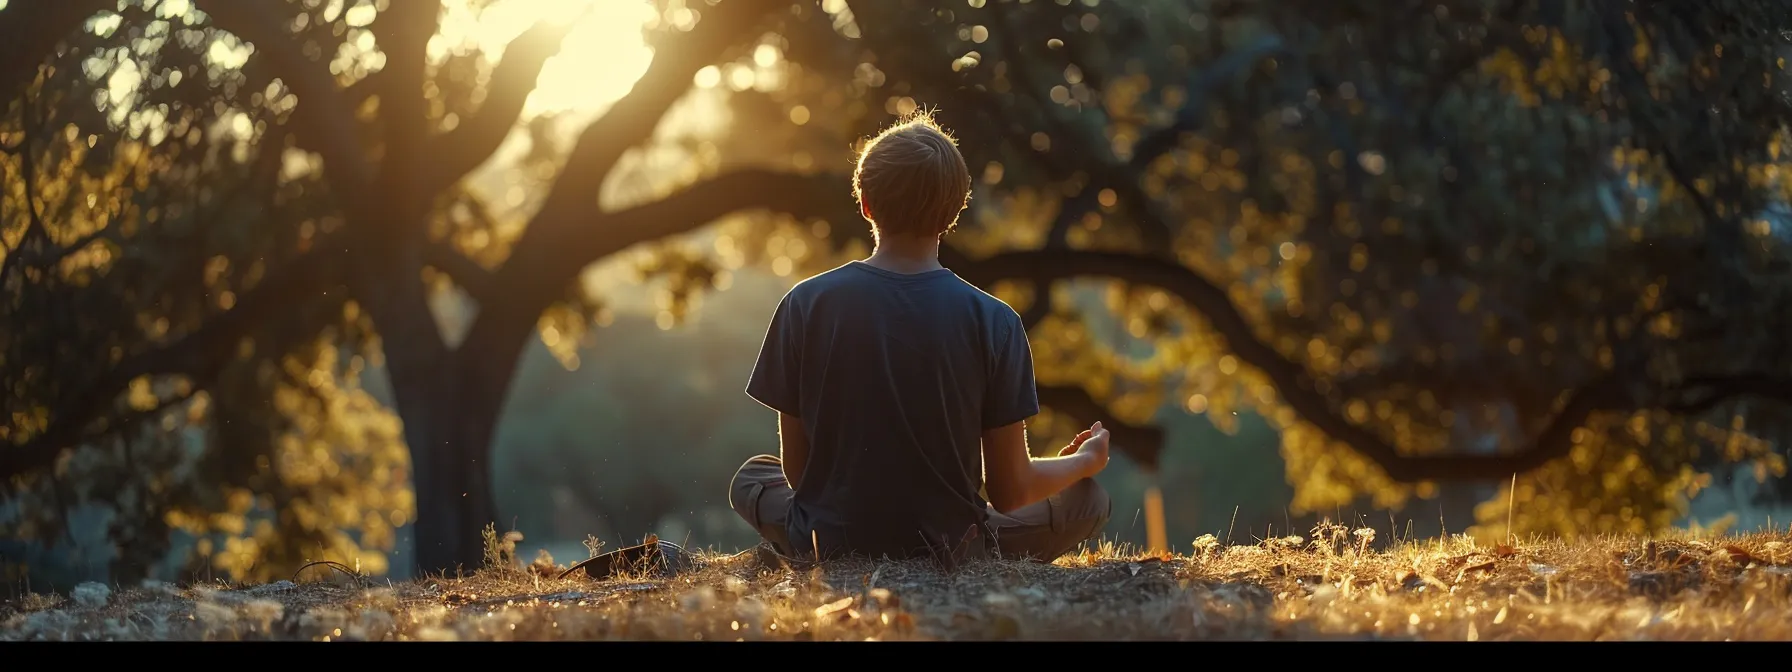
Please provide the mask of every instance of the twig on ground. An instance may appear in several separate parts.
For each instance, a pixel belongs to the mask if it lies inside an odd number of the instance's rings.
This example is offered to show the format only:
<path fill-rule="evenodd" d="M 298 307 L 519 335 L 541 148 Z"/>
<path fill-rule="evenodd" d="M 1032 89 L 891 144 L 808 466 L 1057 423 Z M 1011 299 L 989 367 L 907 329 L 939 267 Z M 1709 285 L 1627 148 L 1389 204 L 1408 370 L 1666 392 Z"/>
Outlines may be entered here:
<path fill-rule="evenodd" d="M 291 581 L 296 584 L 300 574 L 311 567 L 320 565 L 329 567 L 350 577 L 359 587 L 365 577 L 342 563 L 330 560 L 320 560 L 307 563 L 298 568 L 292 575 Z"/>

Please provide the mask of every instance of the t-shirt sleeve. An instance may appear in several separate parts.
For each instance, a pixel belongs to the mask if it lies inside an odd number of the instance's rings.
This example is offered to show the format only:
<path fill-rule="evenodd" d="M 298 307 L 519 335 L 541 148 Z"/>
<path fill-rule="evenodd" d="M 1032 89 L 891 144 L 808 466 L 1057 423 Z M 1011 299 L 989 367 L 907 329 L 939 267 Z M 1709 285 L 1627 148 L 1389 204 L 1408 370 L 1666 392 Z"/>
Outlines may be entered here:
<path fill-rule="evenodd" d="M 1026 331 L 1017 315 L 1008 310 L 995 329 L 993 363 L 985 395 L 982 421 L 985 431 L 1028 419 L 1038 414 L 1040 409 L 1035 381 L 1034 366 Z"/>
<path fill-rule="evenodd" d="M 765 336 L 757 361 L 748 381 L 746 391 L 749 396 L 764 405 L 787 415 L 800 416 L 800 400 L 799 387 L 801 368 L 802 317 L 796 301 L 787 293 L 775 311 Z"/>

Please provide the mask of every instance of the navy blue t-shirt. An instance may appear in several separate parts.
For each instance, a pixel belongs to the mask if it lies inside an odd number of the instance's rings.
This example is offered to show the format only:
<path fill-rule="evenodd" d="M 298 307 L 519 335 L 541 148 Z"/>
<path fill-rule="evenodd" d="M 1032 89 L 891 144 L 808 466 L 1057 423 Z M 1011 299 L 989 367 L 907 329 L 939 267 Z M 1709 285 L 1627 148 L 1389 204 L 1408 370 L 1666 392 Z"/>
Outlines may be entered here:
<path fill-rule="evenodd" d="M 1030 418 L 1039 412 L 1030 346 L 1020 318 L 1010 306 L 961 279 L 948 269 L 904 275 L 855 261 L 800 282 L 782 299 L 774 314 L 746 390 L 751 397 L 773 409 L 802 419 L 810 450 L 787 530 L 797 553 L 809 556 L 813 538 L 826 556 L 845 551 L 869 556 L 916 557 L 943 543 L 952 548 L 987 521 L 981 445 L 982 432 Z"/>

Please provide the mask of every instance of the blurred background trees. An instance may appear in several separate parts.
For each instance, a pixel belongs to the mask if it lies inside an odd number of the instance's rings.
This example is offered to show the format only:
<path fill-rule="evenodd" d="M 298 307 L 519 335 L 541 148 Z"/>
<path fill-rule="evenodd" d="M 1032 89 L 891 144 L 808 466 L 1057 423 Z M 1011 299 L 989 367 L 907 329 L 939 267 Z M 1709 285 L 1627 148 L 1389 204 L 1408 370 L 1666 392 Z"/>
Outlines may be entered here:
<path fill-rule="evenodd" d="M 1388 518 L 1395 532 L 1505 534 L 1509 500 L 1515 533 L 1651 532 L 1686 523 L 1702 487 L 1737 478 L 1736 498 L 1783 498 L 1786 448 L 1785 245 L 1788 10 L 1777 3 L 1341 2 L 1297 6 L 1212 0 L 570 2 L 519 10 L 530 1 L 10 2 L 0 6 L 9 101 L 1 124 L 5 411 L 1 521 L 21 557 L 72 544 L 110 547 L 108 575 L 127 581 L 182 559 L 246 579 L 276 576 L 310 559 L 354 560 L 377 572 L 473 564 L 486 521 L 566 549 L 589 533 L 616 544 L 650 533 L 731 548 L 752 542 L 726 511 L 725 479 L 745 456 L 777 449 L 771 418 L 739 392 L 771 307 L 788 283 L 868 250 L 846 186 L 852 143 L 922 106 L 955 131 L 978 179 L 970 210 L 942 256 L 949 267 L 1013 304 L 1029 322 L 1047 412 L 1033 424 L 1042 451 L 1096 418 L 1113 425 L 1129 464 L 1103 476 L 1119 498 L 1110 535 L 1142 541 L 1143 525 L 1125 511 L 1149 483 L 1165 488 L 1172 545 L 1204 532 L 1246 537 L 1300 532 L 1315 516 Z M 599 51 L 575 36 L 581 21 L 643 22 L 646 46 Z M 608 100 L 595 96 L 606 65 L 626 79 Z"/>

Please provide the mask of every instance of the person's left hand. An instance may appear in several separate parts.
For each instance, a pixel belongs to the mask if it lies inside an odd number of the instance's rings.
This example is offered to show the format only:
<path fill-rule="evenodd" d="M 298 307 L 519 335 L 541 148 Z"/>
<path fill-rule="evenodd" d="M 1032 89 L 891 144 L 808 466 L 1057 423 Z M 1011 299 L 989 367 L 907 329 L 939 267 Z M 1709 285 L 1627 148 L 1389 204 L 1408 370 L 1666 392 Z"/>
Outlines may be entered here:
<path fill-rule="evenodd" d="M 1056 455 L 1059 457 L 1066 457 L 1076 453 L 1082 444 L 1092 437 L 1096 429 L 1096 425 L 1081 432 L 1066 446 Z"/>

